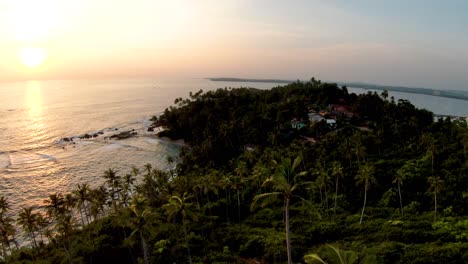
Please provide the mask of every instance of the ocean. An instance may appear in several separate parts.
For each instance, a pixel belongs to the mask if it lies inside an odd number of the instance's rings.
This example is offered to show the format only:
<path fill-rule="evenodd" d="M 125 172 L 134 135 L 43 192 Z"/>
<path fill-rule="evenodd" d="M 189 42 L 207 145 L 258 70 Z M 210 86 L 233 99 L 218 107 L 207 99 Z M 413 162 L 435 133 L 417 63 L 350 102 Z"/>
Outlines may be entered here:
<path fill-rule="evenodd" d="M 67 193 L 76 188 L 77 184 L 87 182 L 94 188 L 105 182 L 102 176 L 108 168 L 116 169 L 122 176 L 130 171 L 132 166 L 142 169 L 145 164 L 149 163 L 155 167 L 163 170 L 171 168 L 167 161 L 168 156 L 176 157 L 180 150 L 180 145 L 174 142 L 161 140 L 152 132 L 147 131 L 151 116 L 159 114 L 172 104 L 176 97 L 187 97 L 190 91 L 195 92 L 201 89 L 205 91 L 227 87 L 255 87 L 261 89 L 268 89 L 278 85 L 273 83 L 249 83 L 213 82 L 209 80 L 192 78 L 172 80 L 147 79 L 135 80 L 85 80 L 63 81 L 36 81 L 0 83 L 0 196 L 6 196 L 14 212 L 25 206 L 41 206 L 48 195 L 56 192 Z M 421 95 L 389 92 L 397 99 L 409 99 L 418 107 L 425 108 L 439 114 L 468 116 L 468 102 L 459 100 Z M 132 130 L 138 134 L 133 138 L 119 140 L 106 138 L 114 134 Z M 350 92 L 362 93 L 368 90 L 349 88 Z M 79 139 L 84 134 L 97 135 L 96 137 Z M 62 140 L 66 138 L 74 138 L 73 142 Z"/>

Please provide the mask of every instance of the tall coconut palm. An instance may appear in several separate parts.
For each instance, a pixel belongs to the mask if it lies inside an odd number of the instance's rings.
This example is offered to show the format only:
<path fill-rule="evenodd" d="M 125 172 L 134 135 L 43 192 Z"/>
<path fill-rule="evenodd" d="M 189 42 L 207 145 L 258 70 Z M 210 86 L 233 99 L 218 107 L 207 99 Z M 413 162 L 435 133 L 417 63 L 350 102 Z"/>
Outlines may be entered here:
<path fill-rule="evenodd" d="M 434 223 L 437 219 L 437 194 L 439 193 L 443 186 L 443 180 L 438 176 L 432 176 L 428 178 L 429 187 L 429 191 L 433 193 L 434 195 Z"/>
<path fill-rule="evenodd" d="M 116 203 L 119 197 L 121 182 L 121 178 L 117 173 L 117 171 L 116 171 L 111 168 L 109 168 L 106 172 L 105 170 L 104 176 L 103 176 L 111 190 L 112 191 L 108 194 L 110 195 L 111 203 L 113 206 L 114 210 L 118 209 L 117 208 L 117 203 Z"/>
<path fill-rule="evenodd" d="M 364 201 L 360 219 L 360 225 L 362 222 L 364 213 L 367 200 L 367 192 L 372 184 L 373 184 L 377 181 L 373 175 L 375 170 L 373 165 L 372 165 L 368 163 L 364 163 L 364 164 L 359 166 L 359 170 L 357 175 L 355 177 L 357 187 L 359 185 L 364 185 Z"/>
<path fill-rule="evenodd" d="M 392 182 L 397 184 L 399 196 L 400 206 L 400 213 L 403 214 L 402 198 L 401 189 L 401 185 L 403 185 L 403 183 L 406 177 L 406 175 L 403 169 L 402 168 L 398 170 L 397 171 Z"/>
<path fill-rule="evenodd" d="M 104 185 L 101 185 L 101 186 L 97 188 L 90 191 L 90 215 L 92 215 L 95 220 L 99 218 L 100 216 L 104 214 L 105 210 L 105 208 L 108 198 L 108 194 L 106 189 Z"/>
<path fill-rule="evenodd" d="M 83 183 L 85 184 L 78 184 L 76 189 L 73 192 L 74 195 L 77 201 L 77 205 L 80 212 L 83 227 L 84 225 L 85 227 L 85 223 L 84 219 L 86 218 L 86 222 L 89 224 L 90 220 L 88 210 L 88 206 L 87 206 L 90 200 L 90 189 L 88 183 Z M 84 217 L 83 215 L 84 212 Z"/>
<path fill-rule="evenodd" d="M 312 182 L 303 182 L 299 181 L 299 177 L 305 175 L 307 171 L 298 172 L 297 169 L 301 162 L 301 157 L 296 157 L 293 162 L 290 158 L 284 158 L 280 164 L 273 162 L 277 165 L 276 172 L 266 180 L 262 185 L 266 187 L 270 186 L 274 190 L 273 192 L 256 195 L 253 199 L 251 206 L 251 210 L 254 210 L 258 201 L 263 200 L 262 206 L 266 206 L 271 200 L 272 197 L 283 196 L 284 200 L 285 229 L 287 250 L 288 264 L 292 264 L 291 246 L 289 216 L 289 212 L 290 202 L 293 197 L 297 197 L 303 200 L 305 200 L 301 197 L 293 194 L 301 185 L 312 184 Z"/>
<path fill-rule="evenodd" d="M 320 194 L 321 203 L 322 207 L 324 202 L 325 204 L 326 209 L 328 209 L 328 201 L 327 186 L 329 182 L 329 176 L 326 170 L 322 165 L 322 162 L 318 161 L 316 166 L 316 170 L 315 172 L 317 176 L 315 183 L 318 186 Z"/>
<path fill-rule="evenodd" d="M 201 178 L 198 184 L 196 184 L 193 188 L 193 189 L 195 193 L 200 192 L 202 198 L 204 194 L 205 195 L 207 200 L 206 205 L 208 209 L 210 216 L 212 215 L 211 210 L 210 192 L 211 193 L 215 193 L 213 194 L 218 195 L 218 190 L 215 183 L 214 182 L 214 177 L 210 176 L 206 176 L 208 177 Z"/>
<path fill-rule="evenodd" d="M 240 226 L 241 212 L 241 205 L 240 192 L 243 185 L 246 179 L 245 178 L 249 172 L 249 170 L 246 162 L 244 161 L 240 161 L 237 165 L 234 171 L 235 171 L 236 177 L 233 177 L 233 183 L 232 187 L 236 190 L 237 195 L 238 213 L 238 222 Z"/>
<path fill-rule="evenodd" d="M 13 225 L 14 220 L 10 217 L 7 214 L 10 208 L 9 204 L 7 200 L 4 196 L 0 196 L 0 237 L 2 245 L 2 249 L 4 260 L 7 256 L 7 248 L 10 249 L 10 243 L 12 240 L 15 242 L 14 238 L 16 231 Z"/>
<path fill-rule="evenodd" d="M 58 193 L 54 193 L 56 194 L 51 194 L 49 195 L 49 199 L 44 200 L 46 210 L 49 217 L 53 218 L 57 221 L 60 216 L 60 215 L 64 214 L 66 210 L 65 205 L 66 207 L 66 203 L 64 198 L 62 194 Z"/>
<path fill-rule="evenodd" d="M 183 196 L 175 195 L 169 198 L 168 203 L 162 206 L 167 216 L 168 221 L 176 220 L 177 218 L 181 218 L 184 233 L 189 263 L 191 264 L 192 260 L 190 250 L 186 225 L 189 218 L 193 221 L 198 221 L 198 217 L 194 207 L 193 203 L 187 202 L 192 198 L 185 192 Z"/>
<path fill-rule="evenodd" d="M 353 136 L 353 151 L 357 159 L 358 165 L 358 167 L 365 158 L 366 154 L 366 149 L 364 145 L 362 143 L 361 136 L 358 131 Z"/>
<path fill-rule="evenodd" d="M 71 244 L 70 241 L 70 237 L 76 225 L 71 215 L 69 214 L 64 214 L 59 217 L 58 221 L 55 226 L 55 228 L 60 235 L 62 236 L 64 243 L 64 248 L 67 254 L 68 259 L 70 264 L 71 262 L 71 257 L 70 248 Z"/>
<path fill-rule="evenodd" d="M 33 247 L 37 247 L 36 237 L 36 233 L 39 229 L 37 219 L 37 213 L 33 213 L 33 207 L 22 207 L 20 211 L 18 216 L 17 223 L 22 226 L 23 229 L 25 233 L 26 233 L 30 236 Z"/>
<path fill-rule="evenodd" d="M 131 215 L 129 225 L 133 230 L 129 238 L 130 239 L 138 234 L 140 241 L 144 257 L 144 263 L 149 264 L 149 254 L 146 237 L 147 237 L 149 232 L 148 227 L 148 223 L 149 219 L 152 214 L 147 205 L 146 199 L 141 196 L 137 195 L 132 197 L 131 202 L 129 207 Z"/>
<path fill-rule="evenodd" d="M 335 177 L 335 190 L 334 205 L 333 210 L 335 215 L 336 213 L 337 201 L 338 193 L 338 189 L 339 179 L 343 177 L 343 167 L 342 167 L 340 162 L 336 161 L 335 161 L 332 163 L 331 172 L 332 177 Z"/>
<path fill-rule="evenodd" d="M 15 239 L 16 231 L 16 230 L 14 226 L 14 219 L 10 217 L 5 214 L 0 214 L 0 235 L 2 246 L 2 250 L 4 259 L 4 261 L 7 255 L 7 249 L 11 251 L 11 242 L 15 243 L 17 246 L 17 243 Z"/>
<path fill-rule="evenodd" d="M 2 215 L 6 213 L 10 208 L 9 204 L 7 200 L 4 196 L 1 196 L 0 199 L 0 214 L 2 214 Z"/>
<path fill-rule="evenodd" d="M 39 241 L 43 244 L 44 243 L 43 236 L 45 233 L 45 231 L 49 225 L 49 223 L 45 216 L 41 213 L 37 213 L 36 220 L 37 225 L 38 229 L 38 232 L 40 236 L 41 241 Z"/>

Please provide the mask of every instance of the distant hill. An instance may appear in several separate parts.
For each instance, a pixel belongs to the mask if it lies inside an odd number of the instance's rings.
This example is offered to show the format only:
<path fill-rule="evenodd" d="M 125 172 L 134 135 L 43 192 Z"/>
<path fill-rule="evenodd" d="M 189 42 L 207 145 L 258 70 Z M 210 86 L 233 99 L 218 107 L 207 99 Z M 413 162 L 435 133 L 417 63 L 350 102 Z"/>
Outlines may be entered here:
<path fill-rule="evenodd" d="M 393 86 L 370 84 L 359 82 L 334 82 L 341 86 L 345 86 L 365 89 L 374 90 L 385 90 L 395 92 L 411 93 L 416 94 L 421 94 L 455 99 L 464 100 L 468 100 L 468 92 L 464 91 L 456 90 L 443 90 L 415 87 Z M 212 81 L 233 82 L 250 82 L 267 83 L 271 83 L 286 84 L 294 82 L 293 80 L 269 79 L 256 79 L 240 78 L 222 77 L 217 78 L 206 78 Z"/>

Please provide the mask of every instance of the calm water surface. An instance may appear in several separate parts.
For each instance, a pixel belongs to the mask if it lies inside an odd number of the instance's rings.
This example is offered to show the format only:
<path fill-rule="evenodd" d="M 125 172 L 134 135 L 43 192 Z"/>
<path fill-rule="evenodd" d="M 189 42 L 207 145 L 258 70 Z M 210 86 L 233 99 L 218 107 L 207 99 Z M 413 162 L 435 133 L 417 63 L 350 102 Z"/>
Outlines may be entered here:
<path fill-rule="evenodd" d="M 212 82 L 204 79 L 160 80 L 149 80 L 62 81 L 37 81 L 10 83 L 0 83 L 0 195 L 7 196 L 14 212 L 20 207 L 34 205 L 41 206 L 49 194 L 57 192 L 65 193 L 74 189 L 78 183 L 88 182 L 93 188 L 103 183 L 102 174 L 108 168 L 115 168 L 122 174 L 129 172 L 132 165 L 142 169 L 144 164 L 149 163 L 161 169 L 168 169 L 167 156 L 176 156 L 181 148 L 176 144 L 159 140 L 153 133 L 146 131 L 150 117 L 161 112 L 173 103 L 176 97 L 187 97 L 189 92 L 201 89 L 205 91 L 223 87 L 255 86 L 248 83 L 243 84 Z M 138 136 L 123 140 L 110 140 L 103 137 L 132 129 L 137 132 Z M 100 131 L 104 134 L 92 139 L 74 140 L 74 143 L 64 142 L 61 138 L 95 133 Z M 272 88 L 275 84 L 254 84 L 259 88 Z"/>

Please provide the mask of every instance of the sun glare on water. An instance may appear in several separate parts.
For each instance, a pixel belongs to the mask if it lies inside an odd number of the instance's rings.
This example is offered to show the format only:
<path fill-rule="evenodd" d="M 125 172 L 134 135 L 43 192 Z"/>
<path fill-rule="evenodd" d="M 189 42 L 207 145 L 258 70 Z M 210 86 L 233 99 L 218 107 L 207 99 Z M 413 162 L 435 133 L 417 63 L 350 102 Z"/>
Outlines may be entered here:
<path fill-rule="evenodd" d="M 19 53 L 19 58 L 21 62 L 21 63 L 30 68 L 35 68 L 43 64 L 45 59 L 46 59 L 46 54 L 44 50 L 40 48 L 23 48 Z"/>

